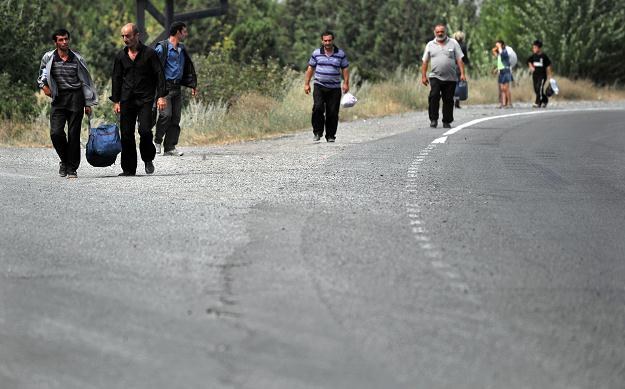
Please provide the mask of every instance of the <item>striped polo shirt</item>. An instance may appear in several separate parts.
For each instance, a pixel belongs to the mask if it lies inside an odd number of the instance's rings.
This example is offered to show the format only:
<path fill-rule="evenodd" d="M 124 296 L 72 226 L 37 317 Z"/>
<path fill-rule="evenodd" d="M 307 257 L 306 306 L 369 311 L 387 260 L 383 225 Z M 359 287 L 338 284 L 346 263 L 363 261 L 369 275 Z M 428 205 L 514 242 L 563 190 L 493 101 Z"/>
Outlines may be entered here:
<path fill-rule="evenodd" d="M 78 76 L 78 62 L 70 49 L 68 55 L 68 61 L 63 61 L 56 50 L 54 53 L 54 57 L 51 72 L 57 84 L 60 91 L 69 90 L 79 90 L 83 86 Z"/>
<path fill-rule="evenodd" d="M 334 89 L 341 89 L 341 70 L 348 67 L 349 65 L 345 52 L 334 45 L 333 53 L 330 57 L 325 54 L 325 50 L 323 46 L 314 50 L 307 65 L 315 68 L 314 79 L 314 83 L 327 88 Z"/>

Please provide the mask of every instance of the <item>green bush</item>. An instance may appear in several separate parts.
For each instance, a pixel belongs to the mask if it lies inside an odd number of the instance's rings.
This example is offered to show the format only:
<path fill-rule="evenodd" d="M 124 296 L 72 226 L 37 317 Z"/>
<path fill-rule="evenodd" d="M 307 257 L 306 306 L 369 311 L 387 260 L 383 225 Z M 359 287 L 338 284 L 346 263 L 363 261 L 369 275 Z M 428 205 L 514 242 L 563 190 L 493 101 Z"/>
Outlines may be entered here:
<path fill-rule="evenodd" d="M 0 118 L 5 119 L 19 119 L 30 118 L 37 110 L 37 101 L 32 87 L 29 86 L 22 82 L 12 82 L 9 74 L 5 73 L 0 73 Z"/>
<path fill-rule="evenodd" d="M 255 56 L 247 63 L 240 63 L 233 60 L 230 54 L 230 48 L 217 47 L 207 55 L 194 57 L 194 61 L 198 75 L 198 87 L 200 99 L 206 103 L 233 102 L 243 95 L 250 92 L 256 92 L 262 95 L 278 99 L 283 98 L 292 80 L 297 77 L 297 73 L 290 69 L 280 66 L 277 60 L 273 59 L 262 61 L 259 56 Z"/>

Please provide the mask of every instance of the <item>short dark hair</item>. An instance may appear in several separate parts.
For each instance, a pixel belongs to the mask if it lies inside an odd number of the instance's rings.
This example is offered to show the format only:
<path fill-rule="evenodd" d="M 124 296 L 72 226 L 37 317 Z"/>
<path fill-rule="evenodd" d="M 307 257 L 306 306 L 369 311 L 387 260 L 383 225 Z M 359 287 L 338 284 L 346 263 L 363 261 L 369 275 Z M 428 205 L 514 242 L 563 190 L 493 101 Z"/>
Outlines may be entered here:
<path fill-rule="evenodd" d="M 333 32 L 329 30 L 324 30 L 326 31 L 322 32 L 321 37 L 322 39 L 325 36 L 332 36 L 333 40 L 335 37 L 335 36 Z"/>
<path fill-rule="evenodd" d="M 187 27 L 187 26 L 184 22 L 180 21 L 176 21 L 172 23 L 169 30 L 169 35 L 172 36 L 176 35 L 178 32 L 182 31 L 182 29 Z"/>
<path fill-rule="evenodd" d="M 54 42 L 56 42 L 58 36 L 59 37 L 68 36 L 66 37 L 70 38 L 70 33 L 68 30 L 61 28 L 54 31 L 51 37 Z"/>
<path fill-rule="evenodd" d="M 541 40 L 537 39 L 533 42 L 533 45 L 538 47 L 542 49 L 543 43 Z"/>
<path fill-rule="evenodd" d="M 504 41 L 501 39 L 500 39 L 496 41 L 496 43 L 500 43 L 504 48 L 506 46 Z"/>

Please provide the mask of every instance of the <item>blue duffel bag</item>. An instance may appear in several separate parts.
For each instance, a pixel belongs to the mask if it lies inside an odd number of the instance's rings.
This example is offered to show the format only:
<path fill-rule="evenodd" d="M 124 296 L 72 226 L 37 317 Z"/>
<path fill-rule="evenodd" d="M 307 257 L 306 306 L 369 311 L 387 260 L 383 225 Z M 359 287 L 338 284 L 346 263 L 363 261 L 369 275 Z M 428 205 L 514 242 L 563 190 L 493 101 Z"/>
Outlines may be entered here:
<path fill-rule="evenodd" d="M 119 128 L 116 124 L 102 124 L 95 128 L 91 128 L 91 122 L 89 119 L 89 136 L 86 148 L 86 158 L 89 164 L 95 167 L 106 167 L 115 163 L 117 156 L 121 151 L 121 140 Z"/>
<path fill-rule="evenodd" d="M 468 99 L 468 85 L 466 81 L 461 80 L 457 82 L 455 91 L 455 95 L 459 100 L 464 101 Z"/>

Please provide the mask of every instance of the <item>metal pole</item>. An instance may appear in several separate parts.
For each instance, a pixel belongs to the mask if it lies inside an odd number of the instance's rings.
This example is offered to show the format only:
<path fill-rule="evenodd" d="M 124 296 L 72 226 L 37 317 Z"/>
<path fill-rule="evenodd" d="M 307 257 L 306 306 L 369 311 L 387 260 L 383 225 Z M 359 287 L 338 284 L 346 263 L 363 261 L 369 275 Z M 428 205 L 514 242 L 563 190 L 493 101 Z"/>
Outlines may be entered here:
<path fill-rule="evenodd" d="M 174 20 L 174 0 L 166 0 L 165 15 L 165 25 L 164 27 L 166 32 L 168 33 L 170 27 Z"/>
<path fill-rule="evenodd" d="M 137 0 L 136 3 L 136 9 L 137 25 L 139 29 L 142 33 L 145 33 L 145 12 L 147 0 Z M 144 34 L 144 39 L 147 38 Z"/>

